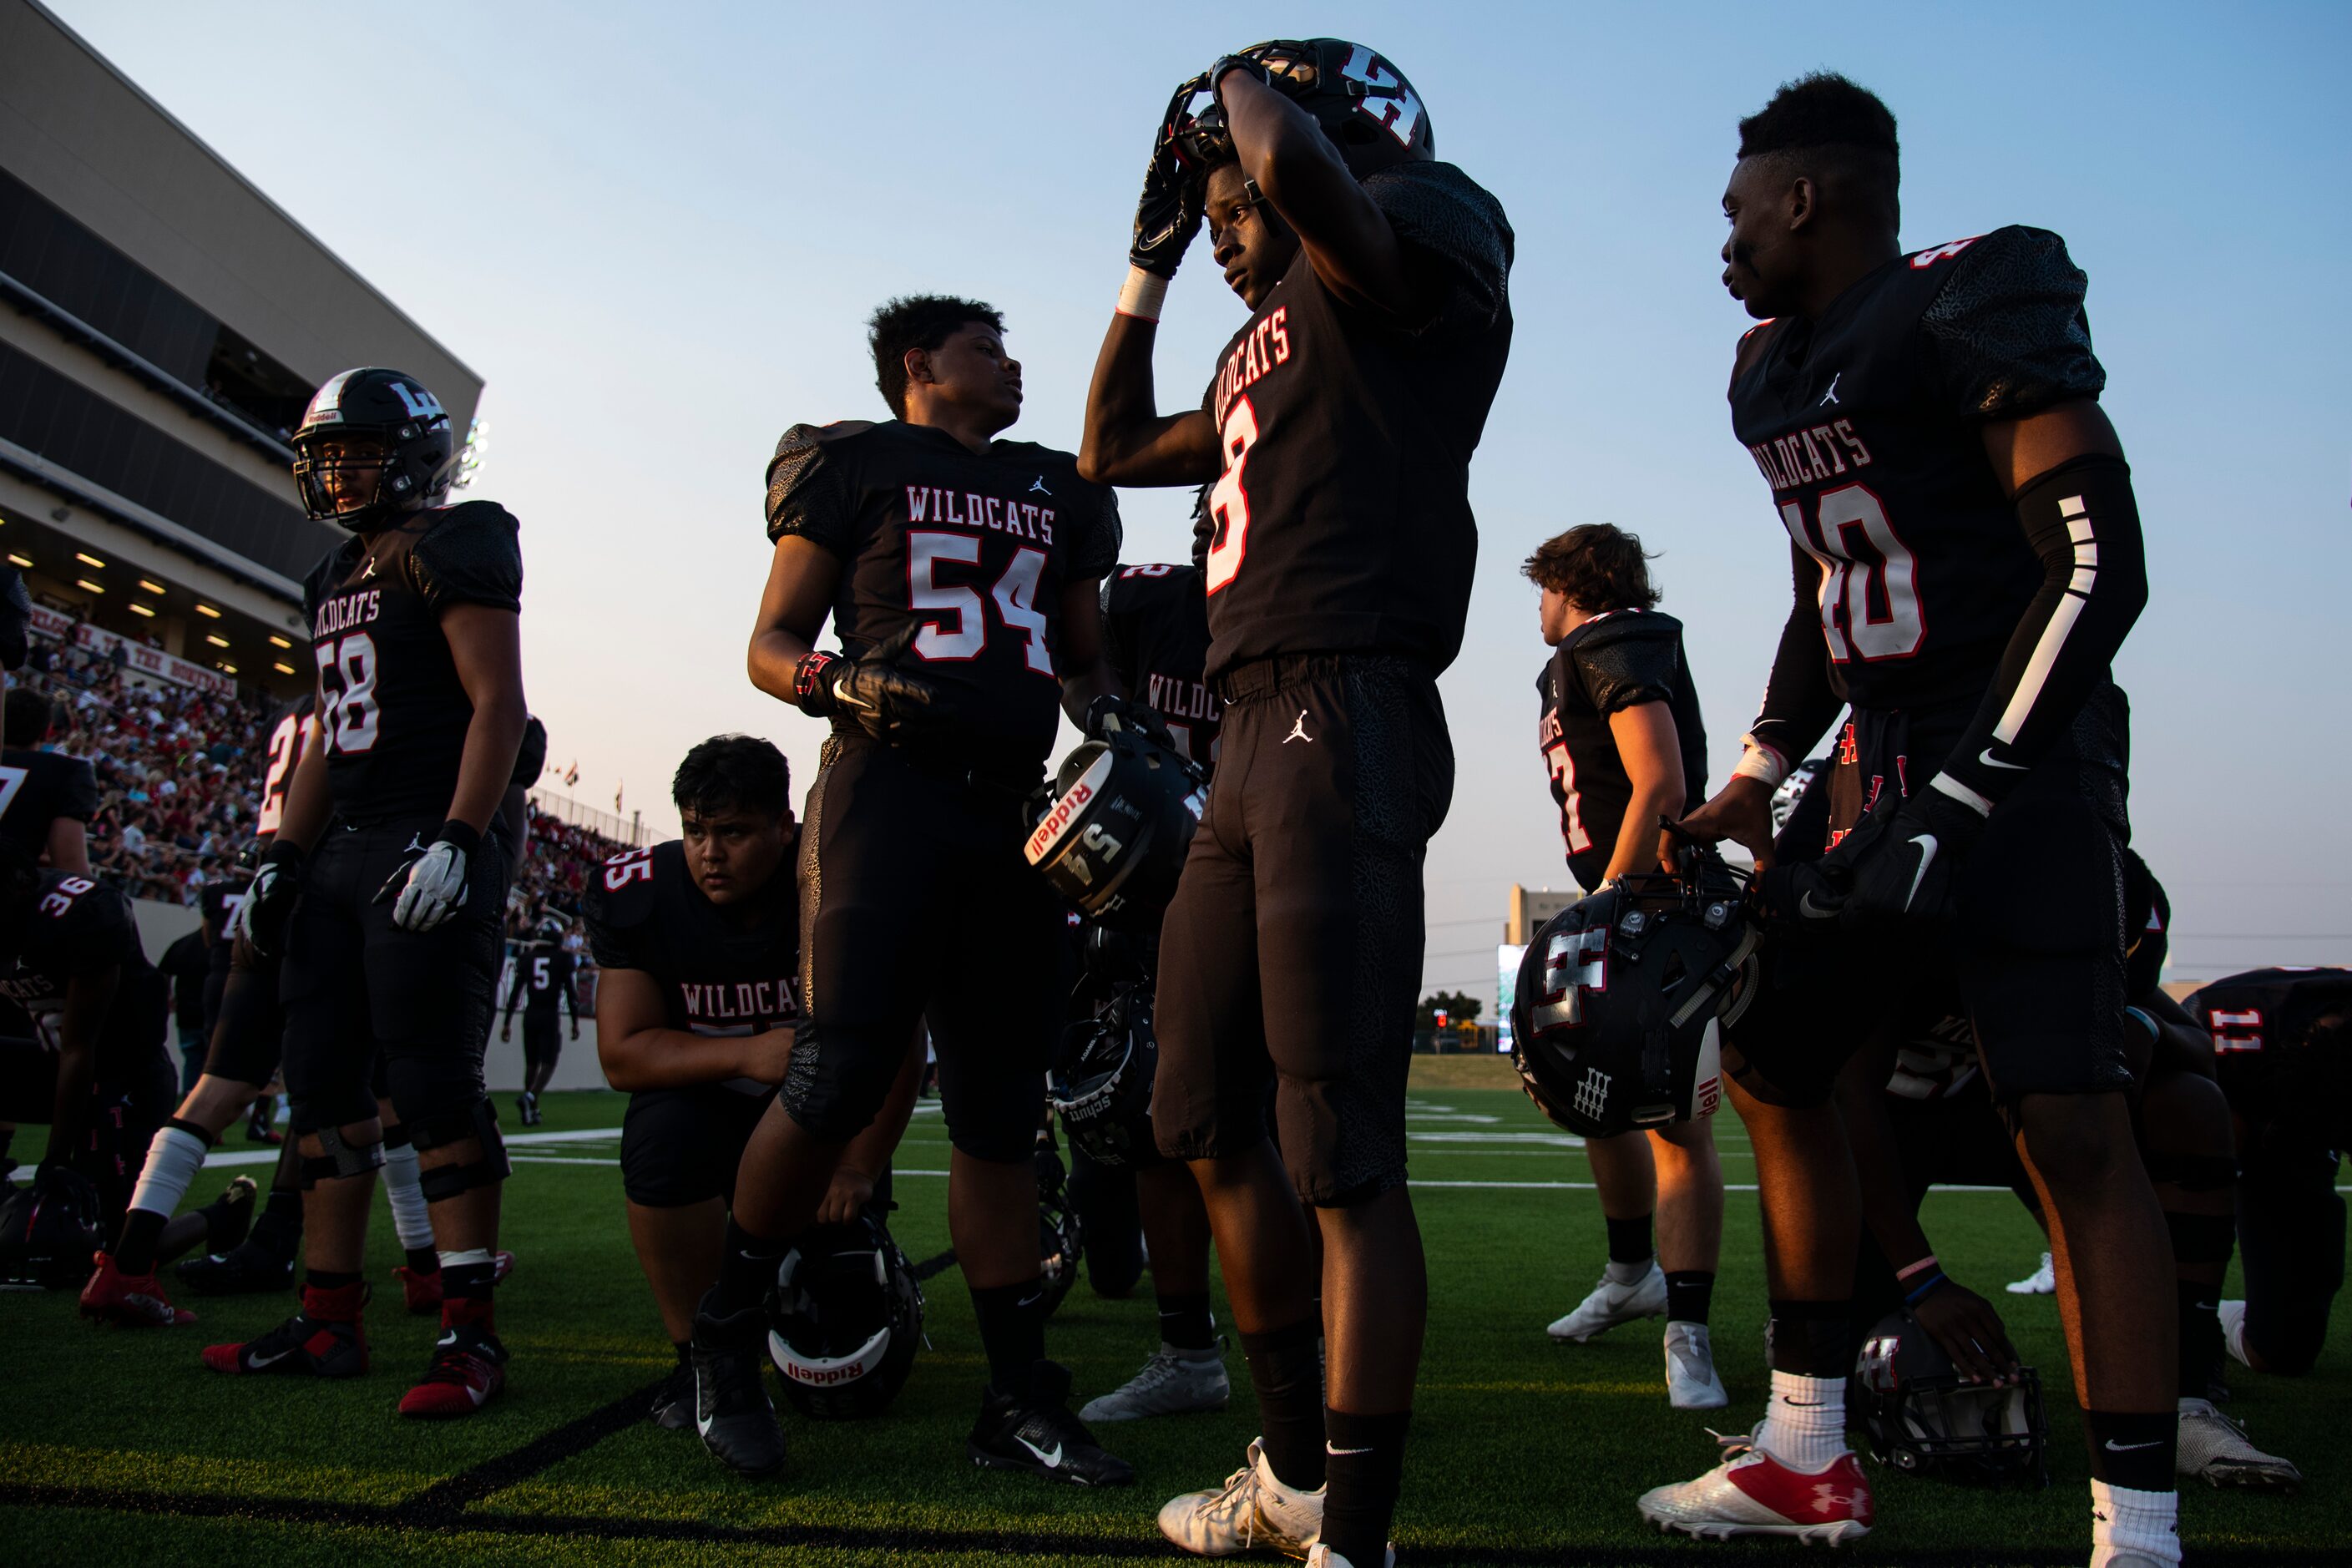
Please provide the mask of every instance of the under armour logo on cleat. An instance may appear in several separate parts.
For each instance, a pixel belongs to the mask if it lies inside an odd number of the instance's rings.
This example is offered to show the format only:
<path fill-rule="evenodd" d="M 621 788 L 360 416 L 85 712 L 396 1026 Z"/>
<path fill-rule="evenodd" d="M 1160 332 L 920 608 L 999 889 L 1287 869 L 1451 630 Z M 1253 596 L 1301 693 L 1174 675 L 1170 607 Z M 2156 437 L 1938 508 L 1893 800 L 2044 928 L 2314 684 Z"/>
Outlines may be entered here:
<path fill-rule="evenodd" d="M 1315 738 L 1306 733 L 1304 727 L 1305 721 L 1308 711 L 1301 709 L 1290 732 L 1284 738 L 1283 744 L 1286 744 L 1295 740 L 1303 740 L 1313 744 Z"/>
<path fill-rule="evenodd" d="M 1041 474 L 1034 481 L 1027 493 L 1043 493 L 1050 496 L 1054 493 L 1044 483 Z"/>
<path fill-rule="evenodd" d="M 1842 376 L 1842 372 L 1833 375 L 1832 384 L 1821 402 L 1821 405 L 1843 405 L 1837 395 L 1837 387 Z"/>

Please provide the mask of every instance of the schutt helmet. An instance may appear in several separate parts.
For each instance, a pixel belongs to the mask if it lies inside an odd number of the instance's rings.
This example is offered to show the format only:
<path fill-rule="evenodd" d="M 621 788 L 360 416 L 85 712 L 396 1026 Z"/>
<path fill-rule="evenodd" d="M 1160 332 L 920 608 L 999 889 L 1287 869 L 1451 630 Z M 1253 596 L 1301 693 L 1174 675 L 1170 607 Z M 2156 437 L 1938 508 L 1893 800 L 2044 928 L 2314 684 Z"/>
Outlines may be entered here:
<path fill-rule="evenodd" d="M 1101 1166 L 1124 1167 L 1152 1158 L 1155 1146 L 1150 1110 L 1158 1049 L 1152 1027 L 1152 994 L 1149 985 L 1125 985 L 1091 1016 L 1070 1025 L 1064 1031 L 1061 1057 L 1048 1078 L 1047 1096 L 1073 1147 Z"/>

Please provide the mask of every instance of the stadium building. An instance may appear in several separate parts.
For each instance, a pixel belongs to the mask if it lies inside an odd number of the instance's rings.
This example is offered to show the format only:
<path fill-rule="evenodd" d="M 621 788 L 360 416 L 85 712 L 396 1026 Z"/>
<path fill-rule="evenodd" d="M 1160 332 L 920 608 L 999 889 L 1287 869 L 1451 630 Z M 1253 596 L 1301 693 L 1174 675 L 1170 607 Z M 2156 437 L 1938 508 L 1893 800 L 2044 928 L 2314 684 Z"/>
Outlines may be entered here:
<path fill-rule="evenodd" d="M 289 437 L 317 384 L 352 364 L 393 364 L 422 377 L 464 430 L 482 388 L 478 376 L 46 9 L 29 0 L 0 0 L 0 552 L 22 570 L 37 603 L 37 630 L 103 650 L 149 678 L 227 693 L 231 680 L 288 697 L 311 684 L 300 606 L 301 580 L 341 533 L 304 516 L 290 475 Z"/>

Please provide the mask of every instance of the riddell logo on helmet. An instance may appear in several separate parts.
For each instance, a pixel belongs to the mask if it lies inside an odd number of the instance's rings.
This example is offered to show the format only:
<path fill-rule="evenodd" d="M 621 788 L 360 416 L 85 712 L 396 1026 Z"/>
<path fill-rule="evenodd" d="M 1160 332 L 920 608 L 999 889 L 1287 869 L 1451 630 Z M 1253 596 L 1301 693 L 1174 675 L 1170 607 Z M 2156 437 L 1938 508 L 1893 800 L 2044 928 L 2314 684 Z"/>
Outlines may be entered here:
<path fill-rule="evenodd" d="M 1080 809 L 1094 798 L 1095 790 L 1082 778 L 1054 806 L 1033 833 L 1027 846 L 1027 857 L 1033 864 L 1050 847 L 1067 828 Z"/>
<path fill-rule="evenodd" d="M 788 1363 L 784 1368 L 790 1381 L 815 1387 L 833 1386 L 855 1382 L 864 1377 L 868 1369 L 863 1357 L 845 1364 L 822 1367 L 805 1366 L 796 1362 Z"/>

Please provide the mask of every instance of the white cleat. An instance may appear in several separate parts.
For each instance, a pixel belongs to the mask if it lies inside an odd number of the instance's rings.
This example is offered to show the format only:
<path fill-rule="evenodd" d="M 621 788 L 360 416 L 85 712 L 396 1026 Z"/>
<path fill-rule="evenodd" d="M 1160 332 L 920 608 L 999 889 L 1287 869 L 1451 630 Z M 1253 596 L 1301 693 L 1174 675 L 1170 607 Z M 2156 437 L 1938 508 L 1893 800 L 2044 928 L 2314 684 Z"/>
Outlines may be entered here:
<path fill-rule="evenodd" d="M 2056 1292 L 2053 1256 L 2046 1250 L 2042 1256 L 2038 1268 L 2026 1278 L 2008 1284 L 2005 1288 L 2008 1293 L 2021 1295 L 2051 1295 Z"/>
<path fill-rule="evenodd" d="M 1710 1410 L 1728 1405 L 1728 1393 L 1714 1364 L 1708 1327 L 1703 1323 L 1668 1322 L 1664 1341 L 1666 1378 L 1671 1407 L 1680 1410 Z"/>
<path fill-rule="evenodd" d="M 1311 1548 L 1306 1559 L 1307 1568 L 1353 1568 L 1349 1559 L 1321 1544 L 1318 1544 Z M 1394 1568 L 1396 1558 L 1393 1543 L 1386 1545 L 1383 1568 Z"/>
<path fill-rule="evenodd" d="M 1760 1449 L 1748 1448 L 1694 1481 L 1654 1489 L 1636 1503 L 1642 1516 L 1663 1532 L 1679 1532 L 1702 1540 L 1723 1540 L 1749 1535 L 1775 1536 L 1837 1545 L 1866 1536 L 1874 1515 L 1872 1495 L 1853 1454 L 1843 1453 L 1822 1471 L 1809 1473 L 1791 1469 Z"/>
<path fill-rule="evenodd" d="M 2229 1487 L 2290 1494 L 2303 1482 L 2299 1468 L 2289 1460 L 2263 1452 L 2252 1445 L 2242 1426 L 2223 1415 L 2204 1398 L 2182 1397 L 2179 1403 L 2179 1429 L 2176 1470 L 2180 1478 L 2202 1479 L 2215 1488 Z"/>
<path fill-rule="evenodd" d="M 1604 1276 L 1595 1289 L 1574 1310 L 1548 1325 L 1547 1332 L 1554 1342 L 1583 1343 L 1618 1325 L 1664 1314 L 1667 1304 L 1667 1289 L 1664 1272 L 1654 1258 L 1646 1274 L 1632 1284 L 1620 1284 Z"/>
<path fill-rule="evenodd" d="M 2251 1366 L 2244 1342 L 2247 1304 L 2244 1300 L 2225 1300 L 2220 1302 L 2217 1314 L 2221 1324 L 2225 1349 L 2231 1357 L 2242 1364 Z"/>
<path fill-rule="evenodd" d="M 1274 1474 L 1264 1457 L 1261 1439 L 1252 1439 L 1245 1466 L 1230 1475 L 1221 1489 L 1183 1494 L 1171 1500 L 1159 1512 L 1158 1524 L 1167 1540 L 1196 1555 L 1221 1557 L 1264 1546 L 1297 1557 L 1307 1556 L 1320 1531 L 1326 1490 L 1304 1491 L 1286 1487 Z"/>
<path fill-rule="evenodd" d="M 1133 1420 L 1150 1416 L 1221 1410 L 1230 1402 L 1230 1381 L 1223 1359 L 1215 1350 L 1184 1351 L 1163 1344 L 1134 1378 L 1115 1391 L 1090 1401 L 1079 1411 L 1080 1420 L 1091 1424 Z"/>

